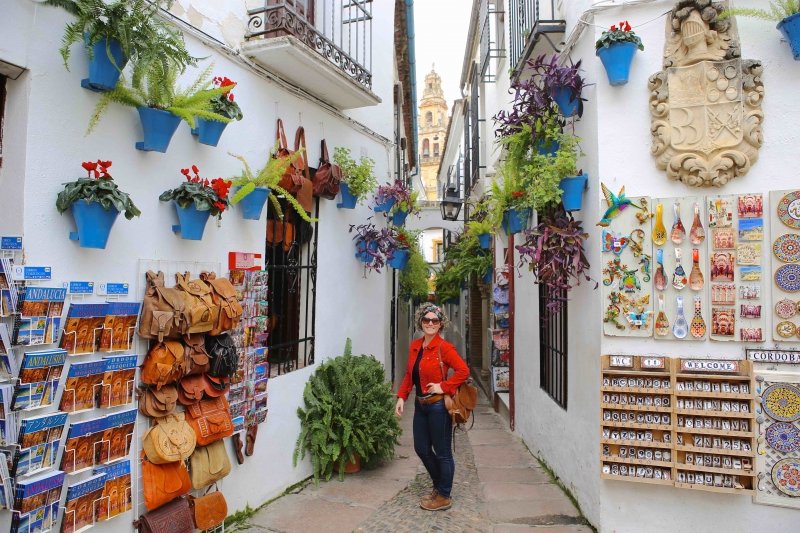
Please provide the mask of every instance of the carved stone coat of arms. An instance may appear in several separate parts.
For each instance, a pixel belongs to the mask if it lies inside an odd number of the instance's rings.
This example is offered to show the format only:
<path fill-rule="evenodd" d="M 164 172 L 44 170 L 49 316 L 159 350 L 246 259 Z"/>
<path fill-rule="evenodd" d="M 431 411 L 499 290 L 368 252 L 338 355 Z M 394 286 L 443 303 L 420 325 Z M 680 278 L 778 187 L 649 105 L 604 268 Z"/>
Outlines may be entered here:
<path fill-rule="evenodd" d="M 761 107 L 764 92 L 761 74 L 763 69 L 760 60 L 741 60 L 735 19 L 719 17 L 728 5 L 710 0 L 681 0 L 668 15 L 663 69 L 649 78 L 652 148 L 658 168 L 666 170 L 669 177 L 693 186 L 722 186 L 735 177 L 746 174 L 758 157 L 758 151 L 763 142 L 762 131 L 763 113 Z"/>

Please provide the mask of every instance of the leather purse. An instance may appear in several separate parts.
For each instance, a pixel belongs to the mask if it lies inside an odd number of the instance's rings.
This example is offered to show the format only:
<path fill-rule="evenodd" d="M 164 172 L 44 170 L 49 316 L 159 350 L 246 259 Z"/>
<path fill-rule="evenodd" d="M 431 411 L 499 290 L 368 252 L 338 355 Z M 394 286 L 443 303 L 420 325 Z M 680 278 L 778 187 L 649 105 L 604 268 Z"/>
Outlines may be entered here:
<path fill-rule="evenodd" d="M 137 391 L 139 412 L 146 416 L 156 418 L 165 416 L 174 412 L 178 398 L 178 391 L 175 385 L 164 385 L 159 389 L 151 387 L 140 387 Z"/>
<path fill-rule="evenodd" d="M 141 368 L 140 378 L 143 383 L 154 386 L 158 389 L 167 384 L 174 383 L 186 373 L 187 367 L 185 356 L 185 347 L 179 342 L 166 340 L 152 347 L 146 356 Z"/>
<path fill-rule="evenodd" d="M 235 328 L 238 324 L 243 313 L 243 309 L 237 297 L 237 293 L 230 281 L 226 278 L 217 278 L 215 272 L 204 272 L 199 275 L 201 279 L 211 286 L 212 291 L 211 295 L 214 302 L 220 308 L 219 317 L 217 322 L 210 332 L 211 335 L 217 335 Z"/>
<path fill-rule="evenodd" d="M 299 162 L 301 158 L 295 157 L 294 160 L 285 171 L 278 184 L 281 188 L 294 195 L 303 187 L 303 172 L 302 163 Z M 278 148 L 275 154 L 276 158 L 290 157 L 294 152 L 289 150 L 282 119 L 277 119 L 276 134 L 276 140 L 278 144 Z"/>
<path fill-rule="evenodd" d="M 226 501 L 223 494 L 218 490 L 199 497 L 189 497 L 189 502 L 193 515 L 195 528 L 203 531 L 215 528 L 222 524 L 227 516 L 228 509 Z"/>
<path fill-rule="evenodd" d="M 196 435 L 193 427 L 187 421 L 183 411 L 154 419 L 154 424 L 145 433 L 142 440 L 143 448 L 148 460 L 156 465 L 184 460 L 192 454 L 197 444 Z"/>
<path fill-rule="evenodd" d="M 200 401 L 206 398 L 216 398 L 226 393 L 229 389 L 230 378 L 219 378 L 202 374 L 186 376 L 179 381 L 177 389 L 177 401 L 185 406 L 191 405 Z"/>
<path fill-rule="evenodd" d="M 233 434 L 233 426 L 228 402 L 224 395 L 220 397 L 206 400 L 187 406 L 186 415 L 189 425 L 195 434 L 197 445 L 206 446 Z"/>
<path fill-rule="evenodd" d="M 211 359 L 210 367 L 208 374 L 212 376 L 223 377 L 231 377 L 237 372 L 239 360 L 238 351 L 232 338 L 227 334 L 223 334 L 218 336 L 206 336 L 206 349 Z"/>
<path fill-rule="evenodd" d="M 197 447 L 189 460 L 190 468 L 190 477 L 193 489 L 202 489 L 218 481 L 228 475 L 231 470 L 231 465 L 223 439 L 206 446 Z"/>
<path fill-rule="evenodd" d="M 334 200 L 339 192 L 342 175 L 341 168 L 334 163 L 330 163 L 326 141 L 324 138 L 321 142 L 321 156 L 319 161 L 319 165 L 313 179 L 313 195 L 332 200 Z"/>
<path fill-rule="evenodd" d="M 142 482 L 145 506 L 150 511 L 161 508 L 166 504 L 187 493 L 191 490 L 191 482 L 185 465 L 182 461 L 160 465 L 152 463 L 143 457 L 141 462 L 142 476 Z M 171 505 L 166 505 L 163 509 L 168 509 Z"/>
<path fill-rule="evenodd" d="M 220 308 L 215 304 L 211 294 L 213 289 L 201 279 L 190 279 L 189 271 L 183 274 L 175 273 L 177 289 L 184 291 L 187 295 L 187 304 L 186 314 L 188 322 L 188 326 L 183 333 L 203 333 L 211 331 L 218 320 Z"/>
<path fill-rule="evenodd" d="M 312 211 L 313 193 L 313 185 L 310 175 L 310 169 L 308 161 L 308 152 L 306 144 L 304 128 L 301 126 L 296 130 L 295 143 L 295 152 L 302 150 L 301 157 L 297 157 L 293 164 L 301 170 L 301 180 L 300 187 L 293 193 L 299 203 L 308 214 Z"/>
<path fill-rule="evenodd" d="M 201 333 L 189 334 L 183 336 L 185 346 L 184 355 L 187 370 L 185 374 L 203 374 L 209 370 L 210 362 L 210 358 L 205 347 L 205 335 Z"/>
<path fill-rule="evenodd" d="M 149 270 L 146 274 L 146 281 L 147 285 L 140 316 L 138 332 L 140 336 L 146 339 L 157 339 L 160 343 L 165 338 L 179 338 L 188 327 L 186 323 L 187 302 L 186 293 L 177 289 L 165 287 L 163 272 L 155 273 Z"/>

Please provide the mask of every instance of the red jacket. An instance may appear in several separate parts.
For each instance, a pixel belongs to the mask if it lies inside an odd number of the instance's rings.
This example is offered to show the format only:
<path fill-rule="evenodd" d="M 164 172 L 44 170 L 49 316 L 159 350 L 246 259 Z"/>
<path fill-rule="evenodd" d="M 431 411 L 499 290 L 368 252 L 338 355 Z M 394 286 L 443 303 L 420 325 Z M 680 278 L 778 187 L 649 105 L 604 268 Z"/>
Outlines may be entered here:
<path fill-rule="evenodd" d="M 419 369 L 420 379 L 420 384 L 423 389 L 430 383 L 440 383 L 445 394 L 454 394 L 458 388 L 469 376 L 469 369 L 452 344 L 444 340 L 437 334 L 423 351 Z M 417 356 L 424 340 L 423 336 L 411 342 L 406 373 L 397 393 L 398 398 L 407 399 L 414 385 L 412 375 Z M 444 368 L 444 376 L 448 375 L 450 368 L 454 369 L 453 375 L 449 379 L 442 381 L 443 374 L 439 362 L 439 352 Z"/>

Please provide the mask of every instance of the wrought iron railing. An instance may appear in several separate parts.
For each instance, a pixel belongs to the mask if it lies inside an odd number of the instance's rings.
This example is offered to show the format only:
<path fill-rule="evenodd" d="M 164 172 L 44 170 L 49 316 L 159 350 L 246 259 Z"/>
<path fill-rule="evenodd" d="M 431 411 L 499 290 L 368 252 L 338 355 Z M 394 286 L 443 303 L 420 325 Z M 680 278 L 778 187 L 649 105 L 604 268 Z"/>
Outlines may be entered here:
<path fill-rule="evenodd" d="M 505 57 L 504 34 L 504 16 L 502 0 L 481 0 L 479 18 L 481 26 L 480 35 L 480 70 L 482 82 L 495 82 L 497 69 L 491 60 Z"/>
<path fill-rule="evenodd" d="M 509 0 L 509 27 L 510 31 L 509 54 L 509 67 L 515 71 L 519 69 L 521 61 L 526 59 L 525 55 L 530 53 L 530 44 L 531 38 L 536 39 L 539 35 L 565 30 L 565 21 L 560 18 L 556 5 L 556 0 Z"/>
<path fill-rule="evenodd" d="M 372 86 L 372 0 L 326 0 L 319 2 L 319 6 L 316 10 L 314 0 L 264 0 L 264 6 L 247 11 L 249 17 L 247 39 L 272 38 L 288 36 L 294 36 L 365 88 L 371 90 Z"/>

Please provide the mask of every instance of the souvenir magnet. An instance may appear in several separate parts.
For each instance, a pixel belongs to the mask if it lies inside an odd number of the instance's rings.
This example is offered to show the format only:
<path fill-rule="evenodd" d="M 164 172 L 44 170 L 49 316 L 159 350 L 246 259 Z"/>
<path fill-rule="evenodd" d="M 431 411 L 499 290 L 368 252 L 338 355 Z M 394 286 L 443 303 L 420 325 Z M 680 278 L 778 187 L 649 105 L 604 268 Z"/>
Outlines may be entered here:
<path fill-rule="evenodd" d="M 676 297 L 677 309 L 677 315 L 675 323 L 673 327 L 673 334 L 676 338 L 681 339 L 685 338 L 688 333 L 688 325 L 684 315 L 683 299 L 680 295 Z"/>
<path fill-rule="evenodd" d="M 677 201 L 673 205 L 674 222 L 671 231 L 670 237 L 672 242 L 677 245 L 681 244 L 686 233 L 680 217 L 680 205 Z"/>
<path fill-rule="evenodd" d="M 700 216 L 700 208 L 698 203 L 694 203 L 694 218 L 692 226 L 690 232 L 690 242 L 694 245 L 699 245 L 704 241 L 705 237 L 705 233 Z"/>

